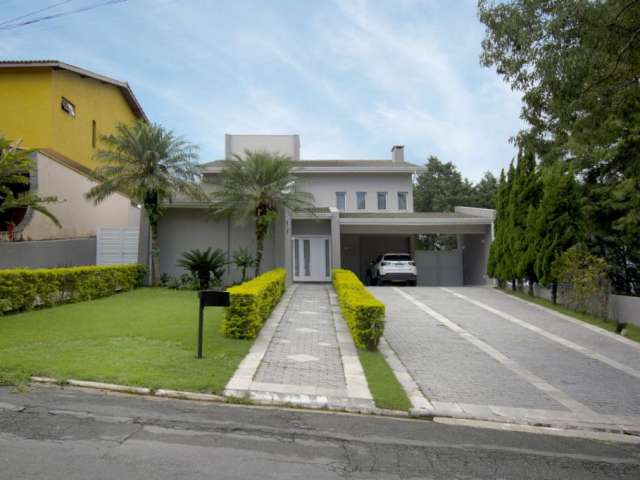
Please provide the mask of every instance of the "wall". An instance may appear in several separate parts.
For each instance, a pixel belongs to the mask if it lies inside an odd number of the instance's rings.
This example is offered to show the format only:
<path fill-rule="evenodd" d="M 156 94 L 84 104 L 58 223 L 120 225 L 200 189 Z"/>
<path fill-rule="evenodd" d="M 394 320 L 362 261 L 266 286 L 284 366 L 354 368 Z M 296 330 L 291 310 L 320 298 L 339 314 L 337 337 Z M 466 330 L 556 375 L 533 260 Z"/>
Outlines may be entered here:
<path fill-rule="evenodd" d="M 197 248 L 202 250 L 209 247 L 220 248 L 230 256 L 237 248 L 245 247 L 255 254 L 255 242 L 254 227 L 250 224 L 234 224 L 232 220 L 213 220 L 205 209 L 195 209 L 169 208 L 159 221 L 160 263 L 161 273 L 177 276 L 187 272 L 175 265 L 182 253 L 188 250 Z M 275 267 L 275 250 L 273 230 L 265 241 L 263 259 L 261 268 L 263 272 Z M 225 281 L 236 281 L 240 279 L 240 273 L 233 265 L 229 265 L 225 277 Z"/>
<path fill-rule="evenodd" d="M 129 225 L 129 211 L 131 203 L 127 197 L 119 194 L 113 194 L 98 205 L 86 200 L 83 195 L 96 184 L 83 175 L 41 153 L 37 153 L 37 193 L 41 196 L 57 196 L 61 202 L 47 206 L 49 210 L 56 216 L 62 225 L 61 229 L 42 214 L 34 212 L 31 219 L 22 231 L 22 239 L 27 240 L 36 240 L 72 238 L 95 236 L 97 227 L 101 226 L 110 227 L 125 227 Z"/>
<path fill-rule="evenodd" d="M 26 267 L 33 268 L 56 267 L 84 265 L 94 265 L 96 258 L 96 241 L 94 237 L 79 239 L 52 240 L 21 242 L 0 242 L 0 268 L 11 268 Z"/>
<path fill-rule="evenodd" d="M 294 160 L 300 160 L 300 141 L 298 135 L 233 135 L 227 134 L 225 137 L 225 158 L 229 159 L 235 154 L 241 157 L 245 156 L 245 150 L 255 151 L 260 150 L 265 150 L 271 153 L 287 155 Z"/>
<path fill-rule="evenodd" d="M 413 200 L 412 175 L 407 173 L 393 173 L 379 174 L 354 173 L 350 174 L 303 174 L 299 176 L 298 190 L 308 192 L 314 195 L 315 205 L 319 207 L 336 207 L 336 192 L 346 192 L 346 211 L 363 212 L 377 212 L 377 192 L 388 192 L 387 199 L 387 211 L 398 211 L 397 192 L 407 192 L 407 212 L 413 211 Z M 366 210 L 357 210 L 356 192 L 366 191 Z"/>
<path fill-rule="evenodd" d="M 52 73 L 50 69 L 17 68 L 13 69 L 3 68 L 0 72 L 0 133 L 12 140 L 23 139 L 22 146 L 26 148 L 37 148 L 50 146 L 52 138 L 51 109 L 52 81 Z"/>
<path fill-rule="evenodd" d="M 463 276 L 465 285 L 485 285 L 488 281 L 486 270 L 488 259 L 490 242 L 489 231 L 483 235 L 478 235 L 468 234 L 458 235 L 458 243 L 459 247 L 462 251 L 463 261 Z"/>
<path fill-rule="evenodd" d="M 53 136 L 50 145 L 43 145 L 54 149 L 80 163 L 92 169 L 99 165 L 92 157 L 100 146 L 99 135 L 113 133 L 118 122 L 122 122 L 128 124 L 133 123 L 137 118 L 130 108 L 119 87 L 90 78 L 85 78 L 71 72 L 63 70 L 57 70 L 53 72 L 52 94 L 50 98 L 53 124 L 52 130 Z M 60 108 L 60 103 L 63 96 L 74 104 L 76 108 L 76 118 L 71 117 Z M 92 145 L 92 123 L 95 119 L 98 139 L 96 149 Z"/>

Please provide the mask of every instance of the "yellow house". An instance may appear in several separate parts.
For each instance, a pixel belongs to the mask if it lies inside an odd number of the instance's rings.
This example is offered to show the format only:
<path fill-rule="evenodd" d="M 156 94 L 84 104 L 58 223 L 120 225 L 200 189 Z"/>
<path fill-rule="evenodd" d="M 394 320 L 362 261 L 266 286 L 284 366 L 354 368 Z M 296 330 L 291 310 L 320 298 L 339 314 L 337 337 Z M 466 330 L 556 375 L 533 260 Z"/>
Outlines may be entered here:
<path fill-rule="evenodd" d="M 0 213 L 0 268 L 19 266 L 50 266 L 89 264 L 96 262 L 96 236 L 101 228 L 114 229 L 136 229 L 139 224 L 140 210 L 124 195 L 116 193 L 97 205 L 83 197 L 95 184 L 90 174 L 98 164 L 93 157 L 98 148 L 100 135 L 113 132 L 118 123 L 132 123 L 138 119 L 148 120 L 146 116 L 128 84 L 87 70 L 57 61 L 0 61 L 0 134 L 13 141 L 22 140 L 21 147 L 38 150 L 33 155 L 33 168 L 29 175 L 29 190 L 43 197 L 56 197 L 58 202 L 47 207 L 63 225 L 60 229 L 39 212 L 28 209 L 15 209 Z"/>
<path fill-rule="evenodd" d="M 92 170 L 97 166 L 93 156 L 99 144 L 99 135 L 113 132 L 118 122 L 131 123 L 138 119 L 146 119 L 146 115 L 127 83 L 57 61 L 44 60 L 40 61 L 0 61 L 0 133 L 12 140 L 22 139 L 22 145 L 26 148 L 49 148 Z"/>

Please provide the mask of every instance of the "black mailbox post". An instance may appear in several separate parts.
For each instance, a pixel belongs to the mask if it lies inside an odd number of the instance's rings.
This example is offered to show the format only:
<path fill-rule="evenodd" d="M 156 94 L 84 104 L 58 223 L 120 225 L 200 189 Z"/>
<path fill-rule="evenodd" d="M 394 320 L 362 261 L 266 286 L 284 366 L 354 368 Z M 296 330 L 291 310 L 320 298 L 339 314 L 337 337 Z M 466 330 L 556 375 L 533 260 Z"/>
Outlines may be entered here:
<path fill-rule="evenodd" d="M 203 315 L 205 307 L 211 307 L 215 306 L 220 307 L 228 307 L 230 304 L 229 293 L 224 291 L 208 290 L 201 290 L 199 293 L 199 314 L 198 335 L 197 358 L 202 359 L 203 329 Z"/>

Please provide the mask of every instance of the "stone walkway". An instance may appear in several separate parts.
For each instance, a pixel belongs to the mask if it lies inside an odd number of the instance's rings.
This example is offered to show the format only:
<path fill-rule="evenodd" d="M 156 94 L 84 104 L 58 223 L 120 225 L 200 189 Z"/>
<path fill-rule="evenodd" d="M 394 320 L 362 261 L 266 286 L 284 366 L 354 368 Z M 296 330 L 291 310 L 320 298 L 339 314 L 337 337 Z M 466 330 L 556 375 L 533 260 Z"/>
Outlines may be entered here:
<path fill-rule="evenodd" d="M 522 423 L 580 427 L 640 433 L 640 345 L 556 315 L 548 311 L 485 287 L 445 288 L 370 288 L 387 307 L 387 321 L 381 350 L 410 396 L 415 409 L 428 415 L 478 418 Z"/>
<path fill-rule="evenodd" d="M 294 284 L 289 288 L 261 331 L 251 350 L 227 385 L 224 394 L 266 402 L 361 410 L 373 407 L 373 401 L 352 339 L 339 309 L 333 288 L 325 284 Z"/>

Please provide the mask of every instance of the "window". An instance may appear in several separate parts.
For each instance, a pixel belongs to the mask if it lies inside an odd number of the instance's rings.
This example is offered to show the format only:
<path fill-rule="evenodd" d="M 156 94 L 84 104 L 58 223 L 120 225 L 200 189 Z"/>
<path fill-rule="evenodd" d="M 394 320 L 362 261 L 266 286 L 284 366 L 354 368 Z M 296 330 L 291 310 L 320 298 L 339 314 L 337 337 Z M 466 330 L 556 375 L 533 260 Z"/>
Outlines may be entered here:
<path fill-rule="evenodd" d="M 365 210 L 366 208 L 366 192 L 357 192 L 357 209 L 360 210 Z"/>
<path fill-rule="evenodd" d="M 398 210 L 407 210 L 407 192 L 398 192 Z"/>
<path fill-rule="evenodd" d="M 76 114 L 76 112 L 75 105 L 67 99 L 63 97 L 61 99 L 61 109 L 65 112 L 70 116 L 74 118 L 75 118 Z"/>
<path fill-rule="evenodd" d="M 378 210 L 386 210 L 387 206 L 387 192 L 378 192 L 377 195 Z"/>
<path fill-rule="evenodd" d="M 345 210 L 346 208 L 346 193 L 344 192 L 336 192 L 336 205 L 337 209 L 341 210 Z"/>
<path fill-rule="evenodd" d="M 92 148 L 96 148 L 96 143 L 97 131 L 96 122 L 94 119 L 92 122 Z"/>

